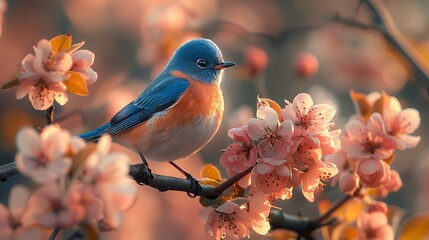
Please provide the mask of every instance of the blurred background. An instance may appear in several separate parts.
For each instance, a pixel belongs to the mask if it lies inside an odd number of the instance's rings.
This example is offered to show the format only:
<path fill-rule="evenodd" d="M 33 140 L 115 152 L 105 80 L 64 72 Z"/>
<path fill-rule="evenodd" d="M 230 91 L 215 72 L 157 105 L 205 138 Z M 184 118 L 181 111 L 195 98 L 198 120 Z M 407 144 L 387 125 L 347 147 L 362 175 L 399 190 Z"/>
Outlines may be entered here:
<path fill-rule="evenodd" d="M 336 124 L 342 129 L 349 116 L 355 113 L 349 94 L 350 89 L 363 92 L 384 91 L 399 98 L 404 108 L 411 107 L 420 110 L 422 122 L 416 134 L 422 136 L 422 141 L 416 149 L 399 152 L 393 166 L 401 175 L 404 185 L 400 191 L 389 195 L 385 202 L 404 209 L 406 217 L 422 211 L 429 211 L 429 151 L 426 147 L 428 130 L 426 122 L 429 116 L 428 105 L 427 82 L 416 76 L 404 58 L 375 30 L 356 28 L 333 20 L 335 15 L 372 25 L 371 13 L 357 0 L 327 0 L 323 1 L 299 0 L 122 0 L 0 0 L 0 19 L 2 31 L 0 39 L 0 85 L 7 83 L 20 71 L 20 65 L 25 54 L 33 53 L 33 47 L 41 38 L 49 39 L 57 35 L 71 33 L 74 43 L 85 41 L 84 48 L 94 52 L 96 56 L 93 68 L 98 74 L 98 81 L 89 86 L 90 96 L 82 97 L 70 94 L 68 103 L 62 107 L 57 105 L 55 111 L 56 123 L 76 134 L 92 129 L 106 122 L 121 108 L 136 97 L 162 69 L 176 48 L 182 43 L 196 37 L 210 38 L 218 44 L 226 60 L 236 62 L 236 67 L 225 71 L 222 87 L 225 100 L 225 113 L 221 129 L 211 143 L 191 159 L 179 160 L 178 164 L 198 178 L 200 168 L 206 163 L 217 164 L 222 151 L 231 141 L 225 133 L 232 127 L 240 126 L 254 115 L 257 95 L 271 98 L 282 105 L 284 99 L 291 100 L 300 92 L 309 92 L 316 103 L 333 103 L 337 109 Z M 199 199 L 191 199 L 184 193 L 171 192 L 161 193 L 148 187 L 140 187 L 137 203 L 125 213 L 123 225 L 119 231 L 105 233 L 106 239 L 206 239 L 202 220 L 198 219 Z M 41 126 L 45 124 L 45 112 L 34 110 L 27 98 L 15 100 L 15 90 L 5 90 L 0 92 L 0 165 L 13 161 L 16 150 L 14 140 L 17 130 L 26 125 Z M 429 2 L 424 0 L 387 0 L 382 2 L 405 37 L 417 51 L 425 67 L 429 67 Z M 304 199 L 299 189 L 295 189 L 292 199 L 278 204 L 286 213 L 314 217 L 318 215 L 317 204 L 311 204 Z M 0 185 L 0 202 L 6 203 L 11 186 L 26 179 L 20 176 L 15 176 Z M 168 163 L 149 163 L 155 173 L 180 176 Z M 328 187 L 324 193 L 315 198 L 339 199 L 339 190 Z M 138 155 L 116 146 L 130 155 L 134 162 L 140 162 Z M 251 239 L 261 239 L 254 234 Z"/>

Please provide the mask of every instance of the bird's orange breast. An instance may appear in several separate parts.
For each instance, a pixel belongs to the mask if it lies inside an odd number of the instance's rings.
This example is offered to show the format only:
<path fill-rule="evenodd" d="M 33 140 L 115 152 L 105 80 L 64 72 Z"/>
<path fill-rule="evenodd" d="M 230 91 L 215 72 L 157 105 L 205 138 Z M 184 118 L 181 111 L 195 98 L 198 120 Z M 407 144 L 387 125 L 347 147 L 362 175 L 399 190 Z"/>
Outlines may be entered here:
<path fill-rule="evenodd" d="M 156 114 L 149 120 L 133 128 L 127 130 L 127 134 L 119 134 L 115 137 L 118 142 L 135 150 L 142 153 L 151 160 L 166 161 L 171 161 L 176 159 L 185 157 L 197 151 L 210 141 L 219 128 L 223 116 L 224 104 L 222 93 L 218 85 L 213 83 L 211 84 L 202 82 L 189 77 L 179 71 L 174 71 L 170 73 L 176 77 L 185 79 L 189 81 L 189 86 L 175 104 L 167 110 Z"/>
<path fill-rule="evenodd" d="M 173 107 L 164 116 L 157 119 L 157 123 L 158 127 L 167 128 L 176 127 L 182 124 L 187 124 L 196 120 L 202 117 L 210 117 L 216 115 L 219 120 L 218 126 L 220 123 L 224 109 L 224 105 L 223 96 L 221 90 L 217 84 L 211 84 L 202 82 L 194 79 L 186 75 L 179 71 L 172 71 L 171 74 L 176 77 L 185 79 L 189 81 L 189 86 Z"/>

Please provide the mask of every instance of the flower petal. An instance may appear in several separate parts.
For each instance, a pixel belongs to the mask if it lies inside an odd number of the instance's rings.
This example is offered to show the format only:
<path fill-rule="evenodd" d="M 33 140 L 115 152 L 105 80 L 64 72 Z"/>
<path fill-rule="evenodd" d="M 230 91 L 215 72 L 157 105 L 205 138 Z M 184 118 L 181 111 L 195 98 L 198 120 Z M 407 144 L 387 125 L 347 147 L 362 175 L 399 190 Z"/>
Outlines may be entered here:
<path fill-rule="evenodd" d="M 306 93 L 300 93 L 293 99 L 293 103 L 294 109 L 297 113 L 298 116 L 303 116 L 307 115 L 310 109 L 313 105 L 314 104 L 312 99 L 310 95 Z"/>
<path fill-rule="evenodd" d="M 256 141 L 257 141 L 266 133 L 265 128 L 265 121 L 261 119 L 250 118 L 248 122 L 248 133 L 251 138 Z"/>
<path fill-rule="evenodd" d="M 41 143 L 40 138 L 36 130 L 30 127 L 23 127 L 18 133 L 16 139 L 16 144 L 19 152 L 25 156 L 29 156 L 34 157 L 38 155 L 41 150 Z"/>

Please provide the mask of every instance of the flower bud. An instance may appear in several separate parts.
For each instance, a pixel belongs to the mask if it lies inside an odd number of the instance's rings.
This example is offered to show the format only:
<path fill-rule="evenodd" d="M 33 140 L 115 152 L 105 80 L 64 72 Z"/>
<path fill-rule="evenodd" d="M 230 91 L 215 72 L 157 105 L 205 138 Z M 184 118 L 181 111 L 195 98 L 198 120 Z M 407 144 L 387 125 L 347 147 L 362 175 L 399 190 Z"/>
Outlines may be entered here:
<path fill-rule="evenodd" d="M 359 183 L 359 177 L 357 174 L 348 172 L 343 172 L 345 173 L 342 173 L 339 180 L 339 184 L 340 190 L 344 193 L 351 195 L 353 194 L 358 187 Z"/>
<path fill-rule="evenodd" d="M 260 74 L 265 70 L 268 63 L 268 57 L 266 53 L 263 49 L 256 47 L 251 46 L 253 47 L 248 47 L 245 51 L 245 65 L 250 76 L 256 76 Z"/>
<path fill-rule="evenodd" d="M 313 54 L 304 52 L 297 55 L 295 59 L 295 71 L 298 76 L 302 78 L 308 78 L 316 74 L 318 70 L 318 60 Z"/>

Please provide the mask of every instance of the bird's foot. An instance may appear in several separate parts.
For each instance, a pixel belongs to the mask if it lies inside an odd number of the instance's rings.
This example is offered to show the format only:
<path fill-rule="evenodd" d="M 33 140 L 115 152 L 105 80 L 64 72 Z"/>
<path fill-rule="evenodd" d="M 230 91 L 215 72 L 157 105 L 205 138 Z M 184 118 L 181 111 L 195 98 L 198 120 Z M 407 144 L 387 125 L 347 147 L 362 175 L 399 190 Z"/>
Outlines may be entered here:
<path fill-rule="evenodd" d="M 169 162 L 169 163 L 182 173 L 187 179 L 191 181 L 191 184 L 190 189 L 195 189 L 194 193 L 188 192 L 187 193 L 188 196 L 192 198 L 194 198 L 200 194 L 202 190 L 202 188 L 198 180 L 196 179 L 189 173 L 184 170 L 175 163 L 173 162 Z"/>
<path fill-rule="evenodd" d="M 142 161 L 146 168 L 147 169 L 145 169 L 148 174 L 148 176 L 144 181 L 147 183 L 153 180 L 154 177 L 147 161 L 144 156 L 140 153 L 139 154 L 140 156 Z M 139 185 L 143 185 L 145 183 L 140 183 L 138 182 Z"/>

